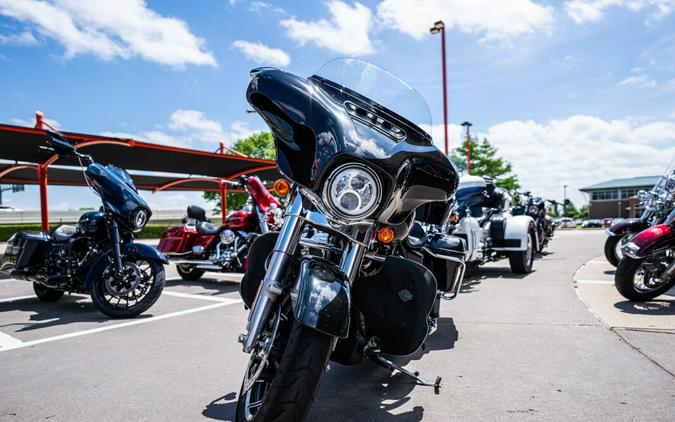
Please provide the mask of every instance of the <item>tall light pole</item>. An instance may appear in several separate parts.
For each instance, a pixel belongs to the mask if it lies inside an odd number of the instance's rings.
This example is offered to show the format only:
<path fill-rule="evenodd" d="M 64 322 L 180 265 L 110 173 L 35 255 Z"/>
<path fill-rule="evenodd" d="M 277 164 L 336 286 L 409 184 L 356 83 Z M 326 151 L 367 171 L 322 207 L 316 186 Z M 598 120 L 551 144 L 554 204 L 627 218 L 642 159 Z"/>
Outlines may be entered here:
<path fill-rule="evenodd" d="M 564 184 L 566 185 L 563 185 L 564 194 L 563 209 L 563 217 L 566 217 L 567 201 L 566 190 L 568 185 Z"/>
<path fill-rule="evenodd" d="M 465 127 L 466 134 L 467 150 L 467 174 L 470 174 L 471 164 L 471 145 L 470 128 L 472 125 L 472 123 L 466 121 L 461 124 L 461 126 Z"/>
<path fill-rule="evenodd" d="M 448 155 L 448 132 L 447 109 L 447 95 L 446 72 L 446 59 L 445 36 L 444 25 L 443 21 L 437 21 L 430 29 L 430 34 L 436 34 L 440 33 L 442 42 L 442 69 L 443 91 L 443 102 L 444 124 L 444 140 L 445 154 Z"/>

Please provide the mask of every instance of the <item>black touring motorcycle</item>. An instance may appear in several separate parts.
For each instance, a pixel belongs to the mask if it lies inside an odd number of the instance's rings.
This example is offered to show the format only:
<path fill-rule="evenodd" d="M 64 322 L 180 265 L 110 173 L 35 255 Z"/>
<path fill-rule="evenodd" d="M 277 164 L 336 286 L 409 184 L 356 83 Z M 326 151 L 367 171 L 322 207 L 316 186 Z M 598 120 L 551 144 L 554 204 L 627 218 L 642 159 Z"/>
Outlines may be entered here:
<path fill-rule="evenodd" d="M 0 264 L 0 271 L 7 273 L 14 278 L 32 281 L 35 293 L 40 300 L 47 302 L 55 302 L 66 292 L 89 293 L 96 308 L 108 316 L 125 318 L 138 315 L 152 306 L 163 290 L 165 279 L 163 264 L 168 264 L 166 258 L 151 246 L 134 242 L 134 234 L 144 227 L 151 215 L 150 207 L 139 195 L 129 174 L 124 170 L 111 165 L 105 166 L 95 163 L 90 156 L 79 153 L 60 133 L 48 132 L 47 147 L 42 149 L 57 153 L 61 157 L 76 157 L 81 164 L 83 159 L 90 161 L 85 173 L 87 181 L 97 195 L 101 197 L 103 205 L 99 211 L 87 212 L 81 216 L 76 227 L 61 225 L 50 232 L 37 231 L 16 233 L 10 238 Z"/>
<path fill-rule="evenodd" d="M 454 297 L 463 272 L 464 241 L 439 231 L 429 232 L 415 222 L 416 208 L 435 202 L 446 210 L 459 182 L 457 172 L 446 156 L 435 147 L 430 136 L 419 127 L 430 122 L 428 106 L 414 89 L 388 72 L 360 60 L 340 59 L 328 63 L 315 75 L 305 78 L 271 68 L 253 69 L 246 99 L 272 129 L 276 145 L 279 170 L 294 183 L 280 232 L 261 235 L 251 247 L 247 271 L 240 285 L 240 294 L 250 311 L 246 331 L 239 338 L 245 352 L 250 354 L 237 405 L 236 421 L 302 421 L 311 405 L 329 360 L 353 365 L 367 358 L 389 369 L 396 369 L 413 378 L 419 384 L 440 388 L 440 377 L 432 383 L 386 359 L 383 355 L 407 356 L 421 348 L 432 328 L 439 296 Z M 444 220 L 442 216 L 427 224 L 433 227 Z M 418 219 L 432 212 L 419 212 Z"/>

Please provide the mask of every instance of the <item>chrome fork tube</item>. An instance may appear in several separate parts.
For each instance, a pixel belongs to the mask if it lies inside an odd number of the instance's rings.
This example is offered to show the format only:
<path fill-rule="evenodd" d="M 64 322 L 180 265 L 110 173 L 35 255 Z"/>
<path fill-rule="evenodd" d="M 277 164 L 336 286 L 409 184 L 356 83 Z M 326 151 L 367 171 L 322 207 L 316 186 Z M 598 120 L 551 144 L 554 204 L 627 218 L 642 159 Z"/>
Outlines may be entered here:
<path fill-rule="evenodd" d="M 367 250 L 367 246 L 364 245 L 368 243 L 372 231 L 372 227 L 368 227 L 362 234 L 363 234 L 364 243 L 351 242 L 343 253 L 340 266 L 343 271 L 347 276 L 350 282 L 352 283 L 358 274 L 363 256 Z"/>
<path fill-rule="evenodd" d="M 243 351 L 247 353 L 251 352 L 266 322 L 273 305 L 278 296 L 282 293 L 284 288 L 281 284 L 281 280 L 285 272 L 298 244 L 304 221 L 304 211 L 302 203 L 302 196 L 296 191 L 287 209 L 283 224 L 281 228 L 263 280 L 259 291 L 250 313 L 247 325 L 247 333 L 244 337 L 243 346 Z"/>

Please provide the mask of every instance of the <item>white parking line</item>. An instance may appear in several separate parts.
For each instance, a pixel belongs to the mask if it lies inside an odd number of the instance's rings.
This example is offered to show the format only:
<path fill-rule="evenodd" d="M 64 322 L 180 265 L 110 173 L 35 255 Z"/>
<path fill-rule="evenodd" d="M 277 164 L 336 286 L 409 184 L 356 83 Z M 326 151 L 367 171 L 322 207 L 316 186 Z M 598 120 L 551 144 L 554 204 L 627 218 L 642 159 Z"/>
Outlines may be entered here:
<path fill-rule="evenodd" d="M 615 281 L 607 280 L 589 280 L 577 279 L 576 282 L 578 284 L 604 284 L 613 285 Z"/>
<path fill-rule="evenodd" d="M 0 299 L 0 303 L 6 303 L 18 301 L 32 298 L 36 299 L 36 296 L 34 295 L 28 295 L 26 296 L 22 296 L 7 298 Z"/>
<path fill-rule="evenodd" d="M 11 343 L 8 339 L 6 344 L 0 337 L 0 352 L 12 350 L 41 344 L 61 340 L 88 335 L 117 329 L 132 326 L 148 323 L 176 317 L 210 310 L 243 302 L 239 299 L 234 299 L 222 298 L 219 302 L 213 304 L 200 307 L 146 318 L 134 320 L 122 323 L 86 330 L 29 341 L 23 342 L 13 338 Z"/>
<path fill-rule="evenodd" d="M 22 344 L 23 342 L 15 338 L 1 332 L 0 333 L 0 351 L 4 350 L 5 348 L 9 348 L 16 347 Z"/>

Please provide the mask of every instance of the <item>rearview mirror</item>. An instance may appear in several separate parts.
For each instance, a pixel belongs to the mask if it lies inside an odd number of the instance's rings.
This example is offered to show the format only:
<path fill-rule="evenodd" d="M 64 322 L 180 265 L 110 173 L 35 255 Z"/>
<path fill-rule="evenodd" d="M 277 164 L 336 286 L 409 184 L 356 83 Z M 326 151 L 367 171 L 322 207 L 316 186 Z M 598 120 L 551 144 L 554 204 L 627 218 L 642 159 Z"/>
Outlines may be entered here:
<path fill-rule="evenodd" d="M 65 157 L 72 156 L 76 154 L 76 148 L 66 140 L 63 138 L 52 136 L 49 133 L 47 142 L 47 146 L 54 150 L 55 153 L 61 157 Z"/>

